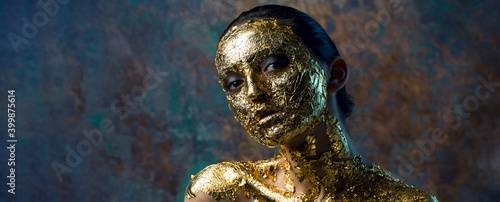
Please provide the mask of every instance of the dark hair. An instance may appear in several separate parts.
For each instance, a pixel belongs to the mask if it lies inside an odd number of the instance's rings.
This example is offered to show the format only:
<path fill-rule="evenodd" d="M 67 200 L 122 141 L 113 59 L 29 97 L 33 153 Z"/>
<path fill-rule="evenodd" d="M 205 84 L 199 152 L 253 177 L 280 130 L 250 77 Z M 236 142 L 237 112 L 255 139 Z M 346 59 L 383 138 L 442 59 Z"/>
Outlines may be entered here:
<path fill-rule="evenodd" d="M 224 31 L 221 38 L 234 26 L 238 25 L 253 19 L 272 18 L 276 19 L 279 22 L 292 27 L 293 32 L 300 37 L 306 46 L 312 53 L 313 57 L 322 62 L 330 62 L 335 56 L 339 56 L 339 53 L 334 43 L 324 30 L 316 21 L 306 14 L 296 9 L 290 7 L 277 5 L 265 5 L 256 7 L 239 15 L 236 19 L 231 22 Z M 344 117 L 348 117 L 352 112 L 354 104 L 352 101 L 353 97 L 346 92 L 346 88 L 345 86 L 336 93 L 337 103 Z"/>

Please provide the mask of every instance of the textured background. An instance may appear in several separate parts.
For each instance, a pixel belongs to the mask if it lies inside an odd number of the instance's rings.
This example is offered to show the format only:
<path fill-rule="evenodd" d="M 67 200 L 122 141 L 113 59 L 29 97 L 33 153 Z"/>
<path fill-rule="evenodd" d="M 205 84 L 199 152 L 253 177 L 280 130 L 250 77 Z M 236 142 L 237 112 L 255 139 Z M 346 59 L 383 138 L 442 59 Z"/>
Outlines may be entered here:
<path fill-rule="evenodd" d="M 28 201 L 174 201 L 181 200 L 190 176 L 208 165 L 222 161 L 256 160 L 272 156 L 276 151 L 259 145 L 247 135 L 231 115 L 215 75 L 213 59 L 218 38 L 226 25 L 240 13 L 258 5 L 272 3 L 290 5 L 309 14 L 319 22 L 334 40 L 351 67 L 348 90 L 355 98 L 356 108 L 348 123 L 352 138 L 361 152 L 408 183 L 429 191 L 443 201 L 500 200 L 500 109 L 500 83 L 488 90 L 481 81 L 500 82 L 499 14 L 500 4 L 496 1 L 410 1 L 404 0 L 358 1 L 336 0 L 301 1 L 295 0 L 261 1 L 198 0 L 176 1 L 130 0 L 83 1 L 69 0 L 43 22 L 43 9 L 34 1 L 3 0 L 0 6 L 0 112 L 6 113 L 7 89 L 15 89 L 17 98 L 16 195 L 7 198 Z M 59 182 L 51 164 L 57 162 L 69 167 L 66 159 L 68 149 L 89 151 Z M 103 141 L 87 150 L 83 147 L 87 140 L 82 131 L 90 131 L 97 128 L 103 129 Z M 7 36 L 9 32 L 21 37 L 29 37 L 16 53 Z M 7 150 L 0 149 L 0 176 L 7 176 Z M 33 23 L 33 15 L 38 21 L 38 32 L 23 32 L 23 18 Z M 6 148 L 6 115 L 0 115 L 1 148 Z M 105 130 L 99 126 L 104 119 L 110 122 L 115 130 Z M 1 199 L 6 199 L 5 177 L 1 177 Z M 435 131 L 444 133 L 441 139 L 432 138 Z M 151 80 L 151 72 L 157 72 L 158 80 Z M 389 14 L 390 18 L 378 19 L 382 14 Z"/>

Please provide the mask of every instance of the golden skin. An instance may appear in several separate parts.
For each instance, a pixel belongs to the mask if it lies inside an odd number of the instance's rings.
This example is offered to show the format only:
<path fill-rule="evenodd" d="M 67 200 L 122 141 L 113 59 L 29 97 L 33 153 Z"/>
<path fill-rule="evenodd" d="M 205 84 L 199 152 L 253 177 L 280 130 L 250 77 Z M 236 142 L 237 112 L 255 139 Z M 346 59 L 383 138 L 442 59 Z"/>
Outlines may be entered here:
<path fill-rule="evenodd" d="M 251 136 L 261 144 L 272 147 L 286 143 L 288 139 L 302 133 L 306 130 L 313 127 L 313 123 L 326 107 L 326 78 L 320 65 L 312 58 L 307 49 L 301 42 L 300 38 L 293 33 L 289 26 L 278 26 L 275 21 L 256 21 L 229 31 L 221 40 L 216 56 L 216 63 L 219 81 L 225 90 L 229 108 L 237 120 L 241 123 Z M 261 120 L 263 113 L 268 119 Z"/>
<path fill-rule="evenodd" d="M 277 23 L 275 19 L 259 19 L 234 27 L 221 39 L 216 57 L 216 62 L 219 80 L 225 90 L 229 107 L 237 120 L 243 125 L 250 135 L 260 143 L 271 147 L 282 145 L 281 155 L 270 159 L 256 162 L 225 162 L 209 166 L 193 177 L 186 191 L 186 201 L 233 200 L 243 201 L 247 200 L 262 201 L 332 201 L 336 200 L 347 201 L 369 200 L 374 201 L 431 201 L 436 199 L 426 192 L 410 187 L 395 178 L 388 172 L 376 165 L 367 165 L 360 156 L 355 156 L 350 149 L 339 121 L 336 117 L 330 114 L 326 106 L 326 77 L 320 64 L 312 57 L 300 38 L 293 33 L 291 27 Z M 327 148 L 317 149 L 325 143 Z"/>

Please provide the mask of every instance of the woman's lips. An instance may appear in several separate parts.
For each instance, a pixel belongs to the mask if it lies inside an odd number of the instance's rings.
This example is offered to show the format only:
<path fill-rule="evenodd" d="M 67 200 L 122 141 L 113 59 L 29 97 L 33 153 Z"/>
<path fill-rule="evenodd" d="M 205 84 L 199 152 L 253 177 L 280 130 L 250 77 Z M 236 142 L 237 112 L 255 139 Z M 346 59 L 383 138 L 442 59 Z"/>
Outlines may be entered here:
<path fill-rule="evenodd" d="M 260 120 L 261 120 L 267 117 L 267 116 L 271 116 L 273 114 L 277 112 L 278 111 L 264 111 L 260 114 L 260 118 L 259 116 Z"/>
<path fill-rule="evenodd" d="M 271 110 L 273 111 L 262 111 L 258 117 L 258 124 L 266 127 L 275 122 L 279 119 L 279 115 L 282 114 L 278 111 Z"/>

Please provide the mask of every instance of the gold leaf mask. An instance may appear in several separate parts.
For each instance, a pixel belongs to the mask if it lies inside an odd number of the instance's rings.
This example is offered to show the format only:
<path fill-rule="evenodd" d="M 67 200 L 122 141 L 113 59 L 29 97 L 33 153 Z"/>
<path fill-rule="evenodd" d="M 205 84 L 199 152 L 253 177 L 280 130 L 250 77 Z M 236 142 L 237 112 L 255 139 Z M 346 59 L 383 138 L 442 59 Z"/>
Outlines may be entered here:
<path fill-rule="evenodd" d="M 271 147 L 284 144 L 291 138 L 299 134 L 309 131 L 319 123 L 319 117 L 326 109 L 326 77 L 322 67 L 311 55 L 299 36 L 295 34 L 290 26 L 280 24 L 274 19 L 267 18 L 249 21 L 243 24 L 232 27 L 222 38 L 219 44 L 215 61 L 217 68 L 219 81 L 225 91 L 229 107 L 235 118 L 240 122 L 250 135 L 261 144 Z"/>

